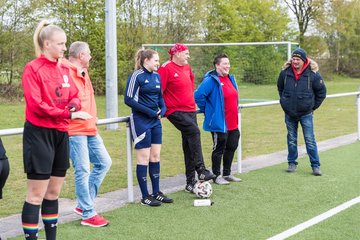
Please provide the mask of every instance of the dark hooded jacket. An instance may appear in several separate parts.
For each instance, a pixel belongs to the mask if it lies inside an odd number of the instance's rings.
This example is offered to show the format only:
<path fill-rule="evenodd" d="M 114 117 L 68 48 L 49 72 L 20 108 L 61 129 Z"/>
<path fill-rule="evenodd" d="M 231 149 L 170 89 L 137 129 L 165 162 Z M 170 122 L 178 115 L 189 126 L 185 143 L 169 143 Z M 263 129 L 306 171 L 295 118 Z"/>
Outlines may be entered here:
<path fill-rule="evenodd" d="M 318 108 L 326 97 L 326 89 L 324 81 L 322 77 L 319 72 L 315 72 L 311 70 L 310 63 L 303 72 L 297 81 L 293 72 L 291 66 L 284 69 L 280 72 L 277 83 L 278 90 L 280 98 L 280 103 L 285 113 L 291 117 L 296 118 L 303 116 L 312 112 Z"/>

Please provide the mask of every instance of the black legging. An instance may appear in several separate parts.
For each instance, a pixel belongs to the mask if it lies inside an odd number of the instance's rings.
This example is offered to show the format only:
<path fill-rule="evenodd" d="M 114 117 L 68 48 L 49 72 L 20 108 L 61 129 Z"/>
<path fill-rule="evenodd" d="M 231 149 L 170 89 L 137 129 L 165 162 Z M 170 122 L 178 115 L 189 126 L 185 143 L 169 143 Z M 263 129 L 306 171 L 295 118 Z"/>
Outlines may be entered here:
<path fill-rule="evenodd" d="M 200 131 L 197 124 L 196 112 L 187 112 L 177 111 L 168 116 L 168 120 L 181 132 L 182 138 L 182 144 L 184 156 L 187 183 L 193 183 L 195 179 L 195 171 L 197 171 L 199 175 L 205 168 L 202 152 L 201 142 Z"/>
<path fill-rule="evenodd" d="M 2 199 L 2 190 L 5 184 L 9 174 L 10 169 L 8 159 L 6 155 L 6 152 L 2 143 L 1 138 L 0 139 L 0 199 Z"/>

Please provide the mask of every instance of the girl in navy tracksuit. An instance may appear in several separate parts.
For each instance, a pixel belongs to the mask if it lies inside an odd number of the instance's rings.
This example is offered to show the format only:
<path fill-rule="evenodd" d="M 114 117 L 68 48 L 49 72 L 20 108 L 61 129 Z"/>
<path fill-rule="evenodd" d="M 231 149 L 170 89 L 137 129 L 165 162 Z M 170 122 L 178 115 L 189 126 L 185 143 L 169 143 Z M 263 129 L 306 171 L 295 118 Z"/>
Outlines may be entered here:
<path fill-rule="evenodd" d="M 160 164 L 160 154 L 162 139 L 162 128 L 160 119 L 164 114 L 166 109 L 162 95 L 160 77 L 156 72 L 159 66 L 159 57 L 157 52 L 148 48 L 147 50 L 140 50 L 136 53 L 135 60 L 135 72 L 129 76 L 125 92 L 124 100 L 127 105 L 132 108 L 132 113 L 130 117 L 130 124 L 132 136 L 134 142 L 137 160 L 137 166 L 136 173 L 142 195 L 141 203 L 144 205 L 155 206 L 159 206 L 163 203 L 171 203 L 174 201 L 166 196 L 159 190 Z M 148 167 L 153 191 L 151 196 L 147 188 L 147 171 Z"/>

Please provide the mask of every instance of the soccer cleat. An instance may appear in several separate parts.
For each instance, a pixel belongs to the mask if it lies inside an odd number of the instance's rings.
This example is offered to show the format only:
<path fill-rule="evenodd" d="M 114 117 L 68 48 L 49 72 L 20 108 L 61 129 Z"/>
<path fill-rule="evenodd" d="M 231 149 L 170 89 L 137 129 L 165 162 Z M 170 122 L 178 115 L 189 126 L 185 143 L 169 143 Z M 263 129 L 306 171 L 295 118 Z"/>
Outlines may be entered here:
<path fill-rule="evenodd" d="M 215 178 L 217 176 L 209 171 L 210 170 L 205 169 L 203 170 L 199 173 L 198 174 L 198 179 L 201 181 L 207 181 Z"/>
<path fill-rule="evenodd" d="M 225 185 L 230 184 L 230 182 L 226 180 L 220 175 L 218 176 L 214 179 L 213 178 L 214 183 L 221 185 Z"/>
<path fill-rule="evenodd" d="M 93 227 L 103 227 L 108 225 L 109 223 L 106 219 L 101 216 L 97 214 L 96 215 L 92 217 L 81 221 L 81 225 L 83 225 Z"/>
<path fill-rule="evenodd" d="M 83 210 L 77 207 L 73 209 L 74 213 L 78 214 L 78 215 L 82 216 Z"/>
<path fill-rule="evenodd" d="M 194 193 L 195 184 L 198 182 L 196 180 L 191 183 L 187 183 L 187 185 L 185 187 L 185 192 Z"/>
<path fill-rule="evenodd" d="M 318 176 L 322 176 L 322 174 L 319 167 L 314 167 L 312 168 L 313 174 L 313 175 Z"/>
<path fill-rule="evenodd" d="M 154 198 L 151 195 L 147 196 L 148 197 L 142 199 L 141 202 L 142 205 L 147 205 L 153 207 L 159 206 L 161 205 L 161 201 L 158 200 Z"/>
<path fill-rule="evenodd" d="M 292 173 L 296 171 L 297 165 L 293 163 L 290 163 L 288 166 L 287 172 Z"/>
<path fill-rule="evenodd" d="M 162 193 L 163 192 L 159 192 L 155 195 L 151 195 L 154 196 L 152 197 L 159 201 L 165 203 L 173 203 L 173 199 L 169 198 Z"/>
<path fill-rule="evenodd" d="M 229 176 L 223 176 L 224 179 L 229 182 L 238 182 L 243 181 L 241 179 L 236 177 L 232 175 L 227 175 Z"/>

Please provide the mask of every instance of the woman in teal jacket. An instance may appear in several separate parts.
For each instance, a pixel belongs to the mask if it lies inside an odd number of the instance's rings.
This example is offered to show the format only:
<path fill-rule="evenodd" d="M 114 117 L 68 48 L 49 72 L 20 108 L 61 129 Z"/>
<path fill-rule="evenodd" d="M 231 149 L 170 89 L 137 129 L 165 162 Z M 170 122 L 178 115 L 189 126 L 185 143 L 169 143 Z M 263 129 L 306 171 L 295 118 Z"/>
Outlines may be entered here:
<path fill-rule="evenodd" d="M 216 183 L 221 185 L 228 184 L 231 182 L 238 182 L 242 180 L 231 175 L 231 167 L 235 151 L 238 145 L 240 134 L 238 127 L 238 90 L 234 76 L 229 74 L 230 68 L 230 64 L 228 56 L 225 54 L 220 54 L 215 57 L 213 62 L 215 69 L 206 73 L 202 82 L 195 92 L 195 100 L 198 107 L 205 117 L 203 125 L 203 130 L 211 132 L 213 140 L 212 165 L 212 170 L 216 177 L 212 180 Z M 223 173 L 221 177 L 221 160 L 223 157 Z"/>

